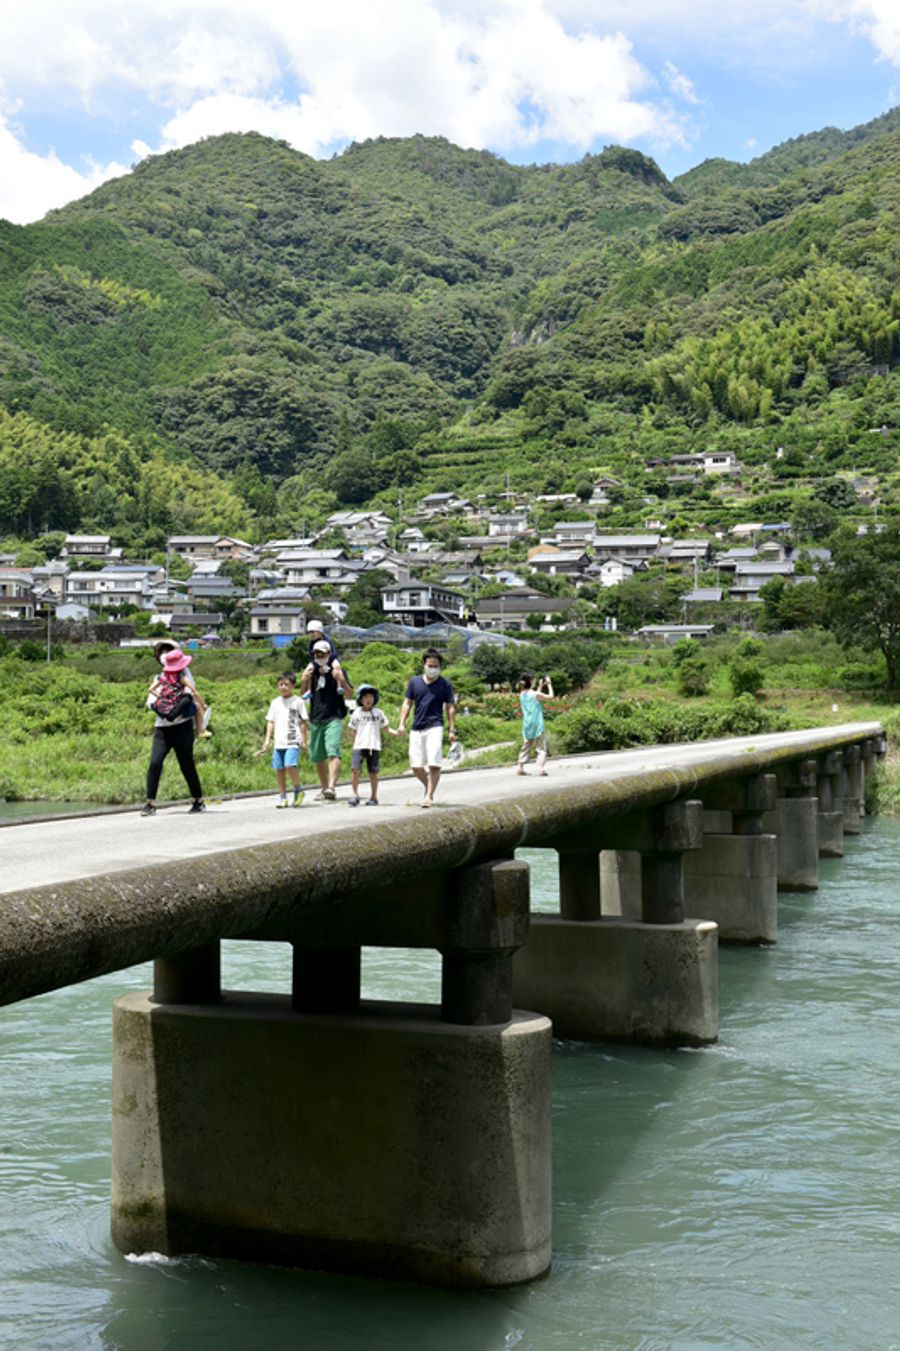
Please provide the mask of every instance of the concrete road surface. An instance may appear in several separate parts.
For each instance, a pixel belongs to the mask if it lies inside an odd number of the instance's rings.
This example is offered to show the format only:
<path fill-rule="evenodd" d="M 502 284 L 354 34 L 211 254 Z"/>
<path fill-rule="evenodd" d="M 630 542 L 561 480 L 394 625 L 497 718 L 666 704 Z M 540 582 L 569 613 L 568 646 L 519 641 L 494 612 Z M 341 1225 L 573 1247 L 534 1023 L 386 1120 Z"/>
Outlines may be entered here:
<path fill-rule="evenodd" d="M 187 805 L 161 808 L 155 818 L 140 817 L 138 808 L 66 819 L 43 818 L 40 822 L 9 825 L 0 829 L 0 894 L 162 862 L 171 863 L 206 854 L 338 830 L 377 831 L 379 823 L 421 813 L 422 787 L 410 774 L 381 781 L 379 807 L 348 807 L 349 785 L 340 785 L 336 803 L 313 801 L 315 789 L 308 789 L 302 807 L 276 810 L 276 794 L 210 802 L 205 814 L 188 815 Z M 663 768 L 688 770 L 726 748 L 733 753 L 797 744 L 848 730 L 861 736 L 874 734 L 870 723 L 841 727 L 632 750 L 553 759 L 548 762 L 548 777 L 537 777 L 533 764 L 528 777 L 517 777 L 512 767 L 448 770 L 443 774 L 432 814 L 450 813 L 456 807 L 515 799 L 646 770 Z"/>

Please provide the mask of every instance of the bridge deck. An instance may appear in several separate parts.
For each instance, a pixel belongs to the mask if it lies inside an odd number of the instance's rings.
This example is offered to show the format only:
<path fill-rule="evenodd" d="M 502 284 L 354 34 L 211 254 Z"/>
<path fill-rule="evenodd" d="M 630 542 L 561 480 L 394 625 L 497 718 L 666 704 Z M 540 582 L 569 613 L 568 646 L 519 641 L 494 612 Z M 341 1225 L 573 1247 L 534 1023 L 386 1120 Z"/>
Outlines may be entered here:
<path fill-rule="evenodd" d="M 309 789 L 300 809 L 275 810 L 275 795 L 213 802 L 203 816 L 189 816 L 184 806 L 161 809 L 154 819 L 144 819 L 136 811 L 67 818 L 5 827 L 0 834 L 0 894 L 100 876 L 127 869 L 182 862 L 220 852 L 289 841 L 297 843 L 337 831 L 376 832 L 388 823 L 427 816 L 419 810 L 422 788 L 410 774 L 380 783 L 380 807 L 348 809 L 349 784 L 340 786 L 337 803 L 312 802 L 315 789 Z M 532 764 L 530 777 L 516 777 L 510 767 L 451 771 L 443 775 L 432 817 L 444 818 L 456 808 L 522 801 L 524 806 L 540 797 L 558 795 L 559 789 L 598 785 L 634 775 L 671 771 L 678 794 L 689 788 L 693 772 L 716 761 L 718 757 L 763 754 L 775 749 L 798 754 L 808 745 L 853 733 L 858 736 L 873 735 L 881 729 L 867 723 L 837 727 L 551 759 L 547 778 L 539 778 Z M 748 762 L 747 773 L 759 766 Z"/>

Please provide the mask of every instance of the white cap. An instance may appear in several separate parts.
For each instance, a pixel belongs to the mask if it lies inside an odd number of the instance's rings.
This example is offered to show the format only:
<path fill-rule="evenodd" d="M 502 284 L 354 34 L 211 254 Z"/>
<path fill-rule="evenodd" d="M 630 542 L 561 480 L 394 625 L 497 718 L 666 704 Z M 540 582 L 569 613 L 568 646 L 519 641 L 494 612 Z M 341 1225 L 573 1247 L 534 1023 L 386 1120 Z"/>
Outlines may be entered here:
<path fill-rule="evenodd" d="M 315 619 L 311 619 L 307 625 L 307 632 L 321 631 L 324 632 L 324 626 L 321 620 Z"/>

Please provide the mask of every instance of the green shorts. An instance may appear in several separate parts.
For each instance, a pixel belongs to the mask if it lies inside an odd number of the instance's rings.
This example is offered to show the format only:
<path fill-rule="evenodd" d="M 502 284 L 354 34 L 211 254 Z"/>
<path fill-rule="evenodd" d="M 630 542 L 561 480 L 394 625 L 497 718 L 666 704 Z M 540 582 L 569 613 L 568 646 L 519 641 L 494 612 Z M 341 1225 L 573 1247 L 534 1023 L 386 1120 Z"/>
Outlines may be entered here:
<path fill-rule="evenodd" d="M 341 740 L 342 720 L 338 718 L 323 722 L 310 722 L 310 735 L 309 752 L 311 761 L 317 763 L 329 758 L 340 757 L 341 751 Z"/>

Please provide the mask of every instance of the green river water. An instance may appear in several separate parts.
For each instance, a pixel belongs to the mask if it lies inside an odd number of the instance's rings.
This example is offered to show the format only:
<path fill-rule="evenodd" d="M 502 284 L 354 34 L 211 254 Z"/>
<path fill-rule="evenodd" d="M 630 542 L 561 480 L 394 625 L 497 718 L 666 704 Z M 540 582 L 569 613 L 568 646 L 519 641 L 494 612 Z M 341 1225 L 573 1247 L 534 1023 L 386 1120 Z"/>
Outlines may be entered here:
<path fill-rule="evenodd" d="M 530 1286 L 495 1292 L 458 1293 L 202 1260 L 121 1257 L 108 1239 L 110 1004 L 124 990 L 148 987 L 149 967 L 137 968 L 0 1011 L 0 1347 L 5 1351 L 253 1351 L 257 1348 L 314 1348 L 318 1351 L 661 1351 L 668 1348 L 819 1348 L 854 1351 L 900 1347 L 900 1008 L 900 821 L 882 820 L 848 843 L 844 862 L 826 863 L 817 895 L 782 897 L 777 948 L 721 951 L 721 1037 L 716 1047 L 679 1053 L 557 1042 L 554 1063 L 554 1267 L 549 1277 Z M 382 998 L 436 999 L 440 979 L 432 954 L 376 952 L 365 958 L 365 993 Z M 288 988 L 287 949 L 226 944 L 225 985 L 235 988 Z M 551 909 L 554 855 L 525 850 L 534 870 L 534 892 Z"/>

